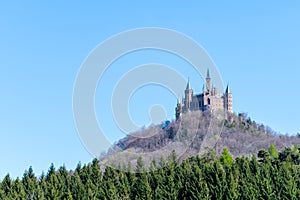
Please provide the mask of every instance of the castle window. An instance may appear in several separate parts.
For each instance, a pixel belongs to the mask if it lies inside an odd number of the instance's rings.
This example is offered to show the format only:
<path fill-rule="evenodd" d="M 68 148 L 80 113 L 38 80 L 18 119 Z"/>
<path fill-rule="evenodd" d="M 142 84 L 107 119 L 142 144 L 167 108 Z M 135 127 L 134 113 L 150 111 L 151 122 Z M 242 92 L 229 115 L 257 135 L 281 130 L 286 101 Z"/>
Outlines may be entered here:
<path fill-rule="evenodd" d="M 210 105 L 210 98 L 208 98 L 207 101 L 208 101 L 208 105 Z"/>

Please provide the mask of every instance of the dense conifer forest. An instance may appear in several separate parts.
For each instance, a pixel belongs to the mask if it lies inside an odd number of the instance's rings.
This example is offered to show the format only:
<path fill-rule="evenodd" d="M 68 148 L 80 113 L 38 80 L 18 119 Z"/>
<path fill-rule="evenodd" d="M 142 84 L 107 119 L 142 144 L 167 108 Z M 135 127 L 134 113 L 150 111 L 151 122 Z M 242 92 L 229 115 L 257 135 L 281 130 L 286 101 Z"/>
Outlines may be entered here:
<path fill-rule="evenodd" d="M 11 199 L 15 200 L 20 199 L 63 199 L 67 200 L 76 199 L 110 199 L 114 200 L 119 199 L 221 199 L 287 199 L 291 200 L 300 198 L 300 149 L 297 145 L 292 147 L 286 148 L 279 152 L 273 144 L 267 150 L 261 149 L 257 154 L 248 157 L 244 156 L 233 158 L 227 148 L 224 148 L 221 156 L 217 156 L 214 151 L 209 151 L 206 155 L 187 158 L 180 163 L 176 161 L 176 153 L 174 152 L 166 159 L 161 159 L 158 163 L 154 161 L 151 164 L 151 170 L 146 172 L 142 157 L 138 159 L 136 167 L 134 169 L 130 165 L 121 167 L 117 169 L 109 167 L 101 168 L 97 159 L 86 165 L 78 164 L 77 168 L 73 171 L 69 171 L 63 166 L 56 169 L 52 164 L 49 168 L 47 173 L 39 176 L 35 175 L 31 167 L 25 171 L 21 178 L 12 179 L 8 173 L 2 180 L 0 186 L 0 199 Z"/>

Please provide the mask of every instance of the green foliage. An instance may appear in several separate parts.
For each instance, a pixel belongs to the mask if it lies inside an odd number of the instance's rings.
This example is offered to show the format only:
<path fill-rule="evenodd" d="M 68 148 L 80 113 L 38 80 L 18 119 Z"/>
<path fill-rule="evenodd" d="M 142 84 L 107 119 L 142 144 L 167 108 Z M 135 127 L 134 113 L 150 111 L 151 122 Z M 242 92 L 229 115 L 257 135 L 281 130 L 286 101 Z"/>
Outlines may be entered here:
<path fill-rule="evenodd" d="M 275 159 L 277 159 L 279 157 L 278 152 L 274 144 L 271 144 L 268 151 L 269 151 L 270 156 Z"/>
<path fill-rule="evenodd" d="M 269 159 L 270 155 L 270 154 L 267 150 L 263 149 L 259 150 L 259 151 L 257 155 L 257 157 L 262 159 L 263 160 Z"/>
<path fill-rule="evenodd" d="M 100 169 L 98 159 L 95 159 L 89 164 L 82 166 L 79 163 L 75 171 L 69 171 L 63 166 L 56 170 L 52 163 L 46 176 L 43 173 L 40 177 L 36 177 L 31 167 L 25 171 L 21 180 L 18 178 L 14 180 L 10 178 L 9 174 L 5 176 L 0 184 L 0 199 L 16 200 L 31 199 L 37 199 L 41 200 L 52 199 L 61 199 L 65 200 L 82 199 L 92 200 L 99 199 L 183 199 L 252 199 L 299 199 L 300 187 L 299 146 L 287 148 L 278 153 L 275 146 L 271 145 L 268 151 L 263 149 L 258 152 L 259 161 L 255 156 L 250 157 L 238 157 L 234 160 L 230 154 L 228 149 L 224 148 L 222 155 L 218 158 L 212 151 L 203 157 L 198 156 L 183 160 L 182 163 L 177 163 L 175 151 L 165 161 L 162 157 L 159 162 L 152 161 L 150 172 L 145 171 L 145 165 L 141 157 L 137 160 L 137 164 L 133 170 L 130 165 L 126 166 L 126 170 L 116 169 L 110 167 L 106 167 L 104 173 Z"/>
<path fill-rule="evenodd" d="M 2 181 L 1 185 L 1 189 L 3 194 L 1 195 L 6 196 L 10 196 L 11 194 L 11 190 L 13 185 L 13 181 L 11 179 L 9 174 L 7 174 Z"/>
<path fill-rule="evenodd" d="M 229 148 L 224 148 L 222 153 L 222 157 L 221 155 L 220 160 L 223 165 L 232 165 L 233 161 L 234 161 L 228 149 Z"/>
<path fill-rule="evenodd" d="M 145 200 L 152 199 L 151 188 L 148 179 L 148 175 L 145 170 L 145 167 L 143 162 L 142 157 L 139 157 L 137 161 L 136 172 L 136 180 L 133 186 L 131 195 L 132 199 L 140 199 Z"/>

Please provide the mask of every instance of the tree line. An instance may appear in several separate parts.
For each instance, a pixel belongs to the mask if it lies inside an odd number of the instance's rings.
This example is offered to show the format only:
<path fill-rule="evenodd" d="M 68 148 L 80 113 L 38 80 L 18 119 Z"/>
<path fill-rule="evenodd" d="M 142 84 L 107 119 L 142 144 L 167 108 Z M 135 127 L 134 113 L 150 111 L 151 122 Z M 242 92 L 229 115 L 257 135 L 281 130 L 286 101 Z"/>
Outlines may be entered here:
<path fill-rule="evenodd" d="M 175 199 L 256 199 L 287 199 L 291 200 L 300 198 L 300 171 L 299 164 L 300 158 L 299 147 L 295 146 L 283 149 L 280 153 L 272 144 L 268 150 L 263 149 L 258 152 L 257 156 L 253 155 L 249 157 L 243 156 L 233 158 L 227 148 L 223 149 L 222 155 L 218 157 L 215 152 L 211 150 L 205 155 L 188 158 L 179 163 L 176 160 L 176 155 L 174 151 L 166 160 L 162 158 L 158 161 L 153 161 L 149 171 L 146 171 L 143 161 L 141 157 L 137 160 L 137 164 L 134 168 L 129 164 L 125 166 L 120 166 L 116 168 L 106 166 L 105 170 L 100 170 L 99 162 L 96 158 L 90 163 L 82 166 L 79 163 L 74 171 L 69 171 L 63 166 L 56 169 L 52 163 L 49 168 L 48 172 L 38 177 L 34 174 L 32 167 L 25 171 L 22 177 L 14 180 L 7 174 L 0 183 L 0 199 L 39 199 L 43 200 L 48 199 L 63 199 L 67 200 L 76 199 L 84 199 L 88 200 L 97 199 Z"/>

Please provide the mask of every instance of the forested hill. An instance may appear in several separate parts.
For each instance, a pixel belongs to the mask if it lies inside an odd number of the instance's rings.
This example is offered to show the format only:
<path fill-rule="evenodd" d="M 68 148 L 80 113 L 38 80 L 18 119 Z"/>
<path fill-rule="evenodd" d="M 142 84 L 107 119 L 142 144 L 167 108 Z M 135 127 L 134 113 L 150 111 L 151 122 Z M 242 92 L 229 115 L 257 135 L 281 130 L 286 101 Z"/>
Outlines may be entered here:
<path fill-rule="evenodd" d="M 276 133 L 269 127 L 251 120 L 246 114 L 242 113 L 241 114 L 227 113 L 225 117 L 207 111 L 205 112 L 196 111 L 183 114 L 180 120 L 170 122 L 159 125 L 152 126 L 138 132 L 132 134 L 118 141 L 107 154 L 102 157 L 100 161 L 107 162 L 113 165 L 117 165 L 121 163 L 123 158 L 126 165 L 129 160 L 134 166 L 140 153 L 151 155 L 144 157 L 145 165 L 149 166 L 151 159 L 159 160 L 160 156 L 166 157 L 170 154 L 172 150 L 176 151 L 179 156 L 179 161 L 192 156 L 201 155 L 205 154 L 208 150 L 214 150 L 219 156 L 225 147 L 229 149 L 233 157 L 245 155 L 249 156 L 254 153 L 255 154 L 261 149 L 268 149 L 272 143 L 280 150 L 285 147 L 289 147 L 296 144 L 300 144 L 300 136 L 292 136 L 284 135 Z"/>
<path fill-rule="evenodd" d="M 300 199 L 300 136 L 285 136 L 275 133 L 269 128 L 252 120 L 244 114 L 227 114 L 225 118 L 213 114 L 209 112 L 189 112 L 179 120 L 150 127 L 133 134 L 117 142 L 100 160 L 94 159 L 91 163 L 83 165 L 79 164 L 75 170 L 67 170 L 64 166 L 56 168 L 52 164 L 46 174 L 36 175 L 31 167 L 24 172 L 23 176 L 14 180 L 7 174 L 0 184 L 0 199 L 14 200 L 19 199 L 38 199 L 42 200 L 55 199 L 69 200 L 86 199 L 124 199 L 220 199 Z M 103 168 L 103 163 L 107 164 Z"/>
<path fill-rule="evenodd" d="M 128 166 L 126 170 L 107 167 L 103 173 L 100 169 L 99 163 L 96 159 L 91 163 L 83 166 L 78 165 L 75 171 L 68 171 L 65 167 L 61 167 L 56 170 L 52 164 L 46 175 L 36 176 L 31 168 L 24 173 L 23 177 L 12 180 L 8 174 L 0 184 L 0 199 L 7 199 L 11 200 L 22 199 L 38 199 L 42 200 L 51 199 L 64 199 L 69 200 L 76 199 L 109 199 L 113 200 L 120 199 L 143 199 L 147 200 L 156 199 L 216 199 L 220 200 L 227 199 L 287 199 L 291 200 L 300 198 L 300 170 L 299 166 L 300 156 L 298 147 L 287 148 L 278 153 L 274 145 L 267 150 L 262 150 L 258 153 L 259 159 L 255 156 L 249 157 L 239 157 L 233 158 L 227 149 L 224 149 L 221 156 L 217 157 L 215 153 L 211 151 L 206 155 L 201 157 L 199 156 L 188 158 L 179 163 L 175 160 L 176 156 L 174 152 L 169 156 L 167 166 L 165 160 L 162 160 L 158 163 L 152 162 L 152 171 L 146 173 L 141 156 L 138 160 L 135 171 Z"/>

